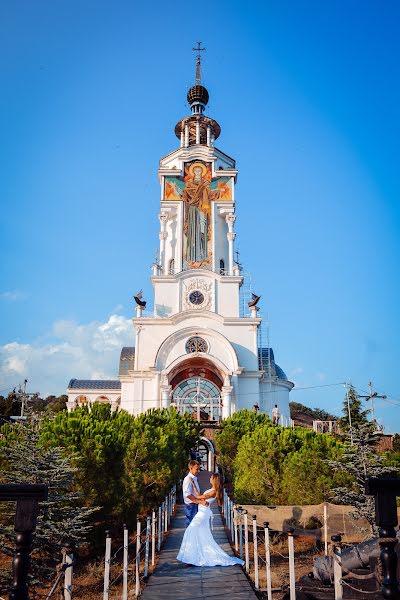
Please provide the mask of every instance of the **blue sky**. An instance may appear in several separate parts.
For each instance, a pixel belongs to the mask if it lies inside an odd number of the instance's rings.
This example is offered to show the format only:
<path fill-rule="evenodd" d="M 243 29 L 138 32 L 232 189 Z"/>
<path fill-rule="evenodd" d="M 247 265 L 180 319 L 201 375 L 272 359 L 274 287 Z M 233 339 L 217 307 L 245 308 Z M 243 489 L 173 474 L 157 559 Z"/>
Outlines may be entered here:
<path fill-rule="evenodd" d="M 338 413 L 345 393 L 339 382 L 350 381 L 365 391 L 369 380 L 389 399 L 377 403 L 376 414 L 390 432 L 400 430 L 400 386 L 398 378 L 399 234 L 399 27 L 400 7 L 398 1 L 360 1 L 202 2 L 197 10 L 188 2 L 163 3 L 16 0 L 0 4 L 1 268 L 0 390 L 7 390 L 27 377 L 31 391 L 62 393 L 71 377 L 115 377 L 120 345 L 133 343 L 131 294 L 141 288 L 151 298 L 150 268 L 158 239 L 159 190 L 156 173 L 159 158 L 178 146 L 173 131 L 176 122 L 188 113 L 185 95 L 194 78 L 193 45 L 201 39 L 206 47 L 202 72 L 211 96 L 208 111 L 223 127 L 217 146 L 238 161 L 236 241 L 245 270 L 252 274 L 253 288 L 262 295 L 262 310 L 270 322 L 271 343 L 277 360 L 297 386 L 291 399 Z"/>

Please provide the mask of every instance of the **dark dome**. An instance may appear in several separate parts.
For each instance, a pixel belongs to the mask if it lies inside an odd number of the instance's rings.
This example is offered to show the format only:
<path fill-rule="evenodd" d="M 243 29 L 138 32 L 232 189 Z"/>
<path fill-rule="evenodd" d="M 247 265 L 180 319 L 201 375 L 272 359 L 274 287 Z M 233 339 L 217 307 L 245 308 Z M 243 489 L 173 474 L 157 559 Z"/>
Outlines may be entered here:
<path fill-rule="evenodd" d="M 209 95 L 207 90 L 204 86 L 200 85 L 193 85 L 189 90 L 187 96 L 188 103 L 191 105 L 196 102 L 200 102 L 205 105 L 207 104 L 209 99 Z"/>

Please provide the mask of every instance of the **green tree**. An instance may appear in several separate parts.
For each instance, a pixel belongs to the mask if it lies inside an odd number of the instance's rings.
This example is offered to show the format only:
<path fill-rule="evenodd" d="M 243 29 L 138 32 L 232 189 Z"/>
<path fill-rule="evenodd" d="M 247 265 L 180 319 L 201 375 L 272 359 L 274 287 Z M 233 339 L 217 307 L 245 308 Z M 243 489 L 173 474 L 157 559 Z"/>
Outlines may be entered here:
<path fill-rule="evenodd" d="M 393 437 L 393 452 L 398 453 L 400 453 L 400 434 L 396 433 Z"/>
<path fill-rule="evenodd" d="M 60 412 L 53 418 L 47 418 L 43 421 L 41 438 L 46 447 L 61 446 L 71 453 L 78 468 L 76 479 L 87 506 L 102 506 L 100 515 L 104 522 L 133 522 L 138 514 L 159 503 L 173 483 L 177 480 L 187 463 L 190 447 L 196 443 L 198 435 L 194 422 L 189 416 L 181 416 L 174 410 L 151 410 L 136 417 L 124 411 L 113 411 L 109 404 L 95 403 L 91 406 L 78 407 L 70 412 Z"/>
<path fill-rule="evenodd" d="M 140 498 L 140 511 L 146 511 L 153 507 L 166 495 L 170 488 L 178 479 L 187 465 L 190 448 L 194 446 L 199 439 L 199 435 L 194 422 L 190 415 L 180 415 L 174 409 L 166 410 L 153 409 L 135 418 L 133 431 L 125 457 L 125 465 L 127 478 L 131 496 L 135 498 Z"/>
<path fill-rule="evenodd" d="M 239 443 L 244 435 L 251 433 L 260 425 L 269 423 L 272 425 L 268 415 L 244 409 L 236 412 L 230 417 L 222 421 L 220 431 L 216 434 L 215 439 L 216 449 L 219 454 L 218 461 L 222 467 L 227 481 L 232 481 L 233 477 L 233 464 L 236 456 Z"/>
<path fill-rule="evenodd" d="M 281 473 L 281 502 L 285 504 L 318 504 L 327 500 L 334 485 L 339 485 L 346 479 L 340 471 L 335 472 L 326 462 L 326 457 L 339 458 L 342 453 L 342 446 L 329 435 L 318 435 L 296 452 L 288 454 L 283 463 Z"/>
<path fill-rule="evenodd" d="M 58 447 L 46 448 L 40 443 L 39 422 L 32 421 L 28 424 L 13 424 L 2 428 L 3 437 L 0 451 L 3 467 L 1 479 L 2 483 L 43 483 L 49 486 L 49 499 L 40 503 L 36 530 L 34 536 L 33 574 L 42 580 L 54 575 L 55 565 L 60 562 L 62 548 L 68 540 L 78 546 L 86 541 L 88 533 L 91 528 L 90 515 L 97 510 L 80 506 L 80 497 L 75 488 L 75 478 L 77 471 L 63 449 Z M 4 519 L 8 522 L 1 527 L 0 542 L 3 552 L 11 555 L 15 547 L 15 533 L 10 519 Z M 7 511 L 11 508 L 5 503 L 3 510 Z"/>
<path fill-rule="evenodd" d="M 344 451 L 340 459 L 327 461 L 330 467 L 347 475 L 347 481 L 333 489 L 331 493 L 334 501 L 340 504 L 352 505 L 354 509 L 352 516 L 356 519 L 364 518 L 368 521 L 372 532 L 376 533 L 374 498 L 365 494 L 365 480 L 370 477 L 381 477 L 396 473 L 398 469 L 387 464 L 387 457 L 378 454 L 375 449 L 376 439 L 371 430 L 370 422 L 352 426 L 352 432 L 346 431 L 344 436 L 347 441 Z"/>
<path fill-rule="evenodd" d="M 342 412 L 343 416 L 340 418 L 339 423 L 341 430 L 345 432 L 350 429 L 349 409 L 350 410 L 351 426 L 354 428 L 370 423 L 367 418 L 371 410 L 362 408 L 362 402 L 359 398 L 357 393 L 353 386 L 350 386 L 347 392 L 342 405 Z"/>
<path fill-rule="evenodd" d="M 292 429 L 277 427 L 270 424 L 265 424 L 256 428 L 253 432 L 242 437 L 234 464 L 234 491 L 237 502 L 265 504 L 318 503 L 323 500 L 334 481 L 334 470 L 323 463 L 324 458 L 337 457 L 341 451 L 341 442 L 326 434 L 317 434 L 312 431 L 300 428 Z"/>
<path fill-rule="evenodd" d="M 41 441 L 48 447 L 57 446 L 65 448 L 69 454 L 73 456 L 78 469 L 76 479 L 80 490 L 83 494 L 87 506 L 102 506 L 101 517 L 121 520 L 124 514 L 132 514 L 132 502 L 128 492 L 125 470 L 124 459 L 134 428 L 134 417 L 124 411 L 117 412 L 112 410 L 110 405 L 96 402 L 90 408 L 86 406 L 78 407 L 70 412 L 61 411 L 53 418 L 47 418 L 42 422 Z"/>
<path fill-rule="evenodd" d="M 18 400 L 18 397 L 15 391 L 11 391 L 6 397 L 0 395 L 0 416 L 7 417 L 13 416 L 15 415 L 19 415 L 21 411 L 21 404 Z"/>

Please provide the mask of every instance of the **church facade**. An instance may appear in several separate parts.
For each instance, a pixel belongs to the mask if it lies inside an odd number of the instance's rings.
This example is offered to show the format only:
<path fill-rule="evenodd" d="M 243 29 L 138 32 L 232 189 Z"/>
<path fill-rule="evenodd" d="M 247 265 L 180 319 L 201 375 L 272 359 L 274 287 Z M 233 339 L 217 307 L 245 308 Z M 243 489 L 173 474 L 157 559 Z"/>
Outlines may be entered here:
<path fill-rule="evenodd" d="M 150 315 L 139 295 L 133 321 L 132 346 L 121 349 L 118 380 L 70 380 L 68 388 L 68 409 L 83 403 L 102 401 L 133 414 L 139 414 L 149 409 L 174 407 L 181 412 L 191 412 L 196 419 L 216 423 L 244 407 L 270 414 L 276 404 L 279 410 L 281 425 L 290 424 L 289 393 L 293 386 L 275 360 L 273 350 L 261 341 L 262 320 L 258 313 L 257 298 L 254 294 L 246 298 L 243 292 L 244 273 L 235 258 L 235 186 L 238 173 L 235 160 L 216 147 L 215 143 L 221 132 L 219 123 L 204 114 L 209 94 L 201 83 L 200 62 L 198 57 L 196 84 L 189 90 L 187 98 L 192 113 L 178 122 L 174 130 L 180 146 L 160 160 L 158 175 L 160 185 L 159 238 L 159 253 L 154 265 L 151 279 L 154 291 L 154 308 Z"/>

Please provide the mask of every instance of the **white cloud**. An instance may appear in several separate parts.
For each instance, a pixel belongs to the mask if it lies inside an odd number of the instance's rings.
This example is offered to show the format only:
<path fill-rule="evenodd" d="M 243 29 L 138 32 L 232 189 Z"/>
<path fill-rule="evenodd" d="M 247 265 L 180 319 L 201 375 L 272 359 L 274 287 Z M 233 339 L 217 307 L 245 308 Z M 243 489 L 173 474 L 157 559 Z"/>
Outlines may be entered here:
<path fill-rule="evenodd" d="M 303 374 L 304 370 L 302 367 L 297 367 L 292 370 L 291 369 L 290 375 L 293 376 Z"/>
<path fill-rule="evenodd" d="M 134 333 L 131 320 L 120 315 L 112 314 L 105 323 L 95 321 L 85 324 L 79 324 L 74 321 L 64 320 L 55 322 L 49 335 L 45 340 L 39 339 L 30 344 L 13 342 L 0 346 L 0 389 L 13 388 L 27 378 L 29 391 L 38 392 L 42 395 L 65 393 L 70 378 L 86 379 L 97 378 L 116 378 L 118 371 L 118 364 L 120 348 L 125 345 L 134 345 Z"/>
<path fill-rule="evenodd" d="M 12 291 L 8 291 L 0 292 L 0 300 L 1 300 L 12 301 L 10 302 L 21 300 L 26 298 L 26 294 L 23 292 L 16 290 Z"/>

